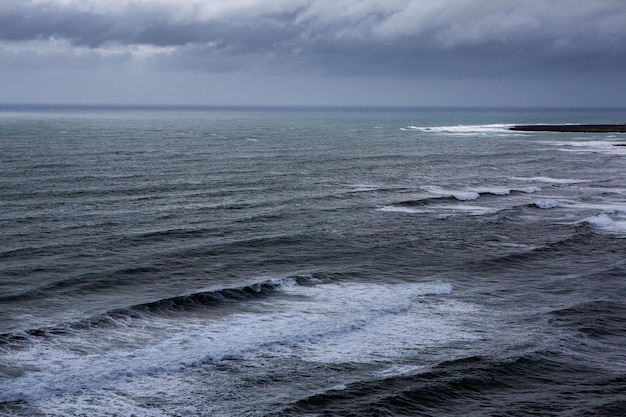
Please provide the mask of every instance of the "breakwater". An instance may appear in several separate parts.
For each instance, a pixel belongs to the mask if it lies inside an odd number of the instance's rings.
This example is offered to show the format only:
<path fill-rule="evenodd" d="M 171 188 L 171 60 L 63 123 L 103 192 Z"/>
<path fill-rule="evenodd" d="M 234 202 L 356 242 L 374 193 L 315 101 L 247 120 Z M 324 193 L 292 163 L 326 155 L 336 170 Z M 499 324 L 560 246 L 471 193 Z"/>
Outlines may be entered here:
<path fill-rule="evenodd" d="M 626 133 L 626 123 L 624 124 L 567 124 L 553 125 L 549 124 L 527 125 L 516 125 L 509 128 L 510 130 L 517 131 L 528 131 L 535 132 L 539 131 L 554 132 L 571 132 L 594 133 Z"/>

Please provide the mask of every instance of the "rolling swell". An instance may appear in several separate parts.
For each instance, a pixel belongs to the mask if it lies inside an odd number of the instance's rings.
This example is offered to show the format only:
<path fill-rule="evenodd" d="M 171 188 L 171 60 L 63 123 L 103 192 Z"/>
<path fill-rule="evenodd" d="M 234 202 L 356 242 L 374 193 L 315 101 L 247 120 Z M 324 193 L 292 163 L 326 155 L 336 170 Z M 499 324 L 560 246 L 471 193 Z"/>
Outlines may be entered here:
<path fill-rule="evenodd" d="M 588 366 L 548 353 L 537 353 L 502 362 L 476 356 L 443 363 L 424 373 L 352 383 L 343 389 L 334 389 L 303 398 L 282 411 L 268 416 L 297 416 L 301 415 L 332 416 L 407 416 L 411 415 L 430 416 L 465 416 L 469 415 L 510 416 L 543 415 L 559 416 L 582 415 L 623 415 L 626 411 L 626 401 L 615 400 L 626 388 L 626 378 L 618 375 L 605 375 Z"/>
<path fill-rule="evenodd" d="M 236 227 L 228 233 L 209 228 L 173 228 L 166 230 L 155 230 L 142 233 L 107 237 L 100 251 L 92 250 L 102 261 L 95 266 L 91 257 L 78 245 L 62 245 L 40 248 L 25 248 L 0 252 L 0 259 L 6 260 L 4 274 L 13 274 L 17 276 L 41 274 L 45 274 L 49 282 L 42 282 L 29 288 L 17 289 L 0 295 L 0 301 L 7 302 L 26 301 L 71 294 L 138 285 L 143 283 L 150 284 L 158 277 L 175 276 L 181 267 L 195 269 L 197 260 L 201 259 L 205 262 L 216 259 L 216 265 L 236 257 L 240 265 L 245 265 L 245 256 L 253 257 L 258 252 L 271 248 L 284 248 L 306 245 L 313 237 L 305 235 L 279 234 L 251 238 L 238 235 Z M 22 265 L 29 260 L 45 254 L 58 256 L 56 263 L 35 268 Z M 119 264 L 104 262 L 109 257 L 115 257 Z M 131 250 L 134 255 L 121 258 L 119 254 L 125 254 Z M 74 266 L 73 271 L 67 267 L 73 262 Z M 277 252 L 274 256 L 278 258 L 281 254 Z M 205 274 L 202 269 L 195 272 Z M 74 261 L 79 257 L 80 263 Z"/>
<path fill-rule="evenodd" d="M 110 288 L 113 286 L 133 285 L 137 282 L 128 282 L 127 277 L 137 277 L 141 275 L 152 275 L 159 272 L 158 267 L 148 266 L 138 266 L 123 267 L 111 272 L 93 272 L 76 276 L 61 279 L 26 290 L 0 296 L 0 302 L 5 302 L 28 301 L 48 298 L 55 295 L 75 292 L 87 292 Z M 42 272 L 51 272 L 42 268 Z"/>
<path fill-rule="evenodd" d="M 551 321 L 554 325 L 572 328 L 587 336 L 595 339 L 618 338 L 625 342 L 626 338 L 626 305 L 622 302 L 606 300 L 596 300 L 598 301 L 587 302 L 554 311 L 550 314 L 552 315 Z"/>
<path fill-rule="evenodd" d="M 11 344 L 16 342 L 62 335 L 73 332 L 92 328 L 116 326 L 119 322 L 140 318 L 149 315 L 169 315 L 192 310 L 204 309 L 226 303 L 235 303 L 247 300 L 268 296 L 287 282 L 305 283 L 306 277 L 299 276 L 291 278 L 268 280 L 236 288 L 227 288 L 172 297 L 112 310 L 99 315 L 75 322 L 62 324 L 53 327 L 32 329 L 16 332 L 0 334 L 0 346 Z"/>
<path fill-rule="evenodd" d="M 460 201 L 453 196 L 440 196 L 438 197 L 427 197 L 419 199 L 402 201 L 403 202 L 395 203 L 399 206 L 404 207 L 423 207 L 431 205 L 436 203 L 447 202 L 455 202 Z"/>
<path fill-rule="evenodd" d="M 529 188 L 506 189 L 502 189 L 467 191 L 445 191 L 447 190 L 436 191 L 436 193 L 440 195 L 413 200 L 409 200 L 397 203 L 401 205 L 414 206 L 426 206 L 430 204 L 441 202 L 449 202 L 473 200 L 480 198 L 491 197 L 501 197 L 513 194 L 527 194 L 540 191 L 540 189 L 536 187 L 527 187 Z"/>
<path fill-rule="evenodd" d="M 585 263 L 596 264 L 603 256 L 607 262 L 615 262 L 614 252 L 623 251 L 618 241 L 607 239 L 594 233 L 588 228 L 581 225 L 567 225 L 560 227 L 562 236 L 554 240 L 554 236 L 558 237 L 556 229 L 550 236 L 551 240 L 540 241 L 536 240 L 525 248 L 485 257 L 467 262 L 467 267 L 475 271 L 500 271 L 523 267 L 531 269 L 536 268 L 553 268 L 561 273 L 576 271 L 576 267 Z M 615 249 L 606 253 L 594 253 L 591 249 L 600 246 L 607 246 Z"/>

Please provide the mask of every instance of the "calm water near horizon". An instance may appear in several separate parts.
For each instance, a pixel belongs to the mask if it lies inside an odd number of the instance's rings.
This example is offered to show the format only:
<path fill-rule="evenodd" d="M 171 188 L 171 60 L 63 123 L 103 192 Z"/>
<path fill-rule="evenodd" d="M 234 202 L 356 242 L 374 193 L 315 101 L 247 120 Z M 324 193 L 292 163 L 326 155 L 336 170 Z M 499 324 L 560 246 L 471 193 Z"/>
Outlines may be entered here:
<path fill-rule="evenodd" d="M 0 415 L 15 416 L 458 416 L 477 415 L 626 416 L 626 134 L 585 134 L 508 131 L 511 124 L 554 123 L 626 123 L 625 109 L 280 108 L 207 108 L 36 106 L 3 105 L 0 114 Z"/>

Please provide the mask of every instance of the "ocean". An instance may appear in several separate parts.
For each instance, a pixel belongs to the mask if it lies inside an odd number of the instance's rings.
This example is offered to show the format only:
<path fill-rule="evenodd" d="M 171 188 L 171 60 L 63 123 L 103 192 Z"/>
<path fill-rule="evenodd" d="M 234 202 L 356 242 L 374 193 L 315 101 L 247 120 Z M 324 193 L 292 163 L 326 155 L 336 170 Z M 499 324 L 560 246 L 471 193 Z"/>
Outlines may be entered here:
<path fill-rule="evenodd" d="M 626 115 L 621 109 L 263 108 L 72 107 L 0 105 L 0 416 L 626 416 L 626 135 L 508 131 L 511 124 L 556 123 L 623 123 Z"/>

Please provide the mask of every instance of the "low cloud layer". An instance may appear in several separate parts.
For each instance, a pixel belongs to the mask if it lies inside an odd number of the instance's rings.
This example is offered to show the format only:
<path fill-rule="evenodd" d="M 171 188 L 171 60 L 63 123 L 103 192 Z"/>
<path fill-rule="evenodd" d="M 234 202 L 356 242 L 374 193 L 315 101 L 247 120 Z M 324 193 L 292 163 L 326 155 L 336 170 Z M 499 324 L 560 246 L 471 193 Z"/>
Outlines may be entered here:
<path fill-rule="evenodd" d="M 117 68 L 170 72 L 188 71 L 209 74 L 231 73 L 286 76 L 345 77 L 442 77 L 459 78 L 596 76 L 614 77 L 626 70 L 626 2 L 619 0 L 408 0 L 224 0 L 188 2 L 168 0 L 5 0 L 0 5 L 0 66 L 6 68 L 54 68 L 71 70 Z"/>

